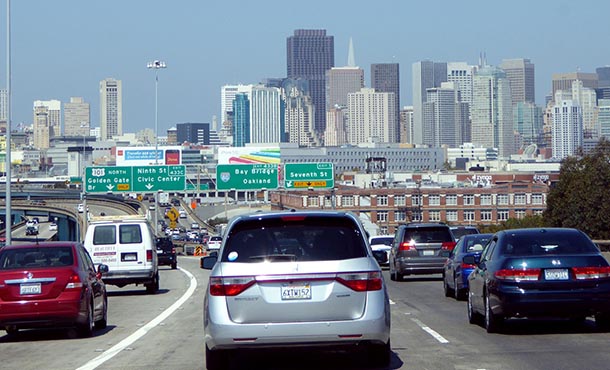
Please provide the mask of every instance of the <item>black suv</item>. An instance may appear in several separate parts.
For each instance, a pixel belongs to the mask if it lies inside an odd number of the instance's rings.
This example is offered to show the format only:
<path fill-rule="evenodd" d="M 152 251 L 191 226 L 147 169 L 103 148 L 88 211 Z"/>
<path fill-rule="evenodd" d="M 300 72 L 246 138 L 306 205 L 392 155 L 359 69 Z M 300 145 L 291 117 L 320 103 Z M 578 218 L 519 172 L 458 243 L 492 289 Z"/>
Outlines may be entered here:
<path fill-rule="evenodd" d="M 177 260 L 176 251 L 174 245 L 172 241 L 169 237 L 161 237 L 157 238 L 156 245 L 158 261 L 158 266 L 165 265 L 171 265 L 171 269 L 177 269 Z"/>
<path fill-rule="evenodd" d="M 411 223 L 400 225 L 395 234 L 389 258 L 389 270 L 391 280 L 402 280 L 404 275 L 442 273 L 445 262 L 448 254 L 454 247 L 456 243 L 453 235 L 448 225 L 441 223 Z"/>

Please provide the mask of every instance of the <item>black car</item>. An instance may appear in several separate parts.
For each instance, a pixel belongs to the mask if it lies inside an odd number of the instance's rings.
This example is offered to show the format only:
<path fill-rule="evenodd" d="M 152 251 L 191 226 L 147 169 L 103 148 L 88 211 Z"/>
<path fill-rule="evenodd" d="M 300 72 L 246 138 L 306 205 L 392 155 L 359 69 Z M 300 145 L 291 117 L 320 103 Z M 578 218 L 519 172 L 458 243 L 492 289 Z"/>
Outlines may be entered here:
<path fill-rule="evenodd" d="M 594 316 L 597 326 L 606 329 L 610 328 L 610 266 L 597 247 L 586 234 L 576 229 L 564 228 L 533 228 L 500 231 L 494 235 L 484 249 L 480 257 L 466 256 L 463 262 L 477 265 L 469 276 L 468 315 L 470 323 L 477 323 L 482 316 L 487 332 L 496 332 L 500 330 L 506 318 L 515 317 L 552 317 L 567 318 L 577 321 L 584 321 L 587 316 Z"/>
<path fill-rule="evenodd" d="M 158 266 L 165 265 L 170 265 L 172 269 L 177 269 L 177 259 L 175 247 L 170 237 L 160 237 L 162 238 L 157 238 L 156 245 L 158 261 Z"/>

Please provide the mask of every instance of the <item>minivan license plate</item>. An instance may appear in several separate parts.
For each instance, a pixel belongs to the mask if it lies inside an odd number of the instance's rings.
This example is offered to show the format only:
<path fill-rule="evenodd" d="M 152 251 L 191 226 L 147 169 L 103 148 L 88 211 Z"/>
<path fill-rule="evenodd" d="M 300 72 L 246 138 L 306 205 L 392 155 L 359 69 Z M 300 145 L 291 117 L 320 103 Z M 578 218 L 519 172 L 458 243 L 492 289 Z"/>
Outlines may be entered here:
<path fill-rule="evenodd" d="M 309 284 L 303 284 L 301 285 L 287 285 L 281 287 L 281 300 L 306 300 L 311 299 L 311 288 Z"/>
<path fill-rule="evenodd" d="M 569 278 L 568 270 L 566 269 L 548 269 L 546 270 L 545 271 L 545 280 L 568 280 Z"/>
<path fill-rule="evenodd" d="M 41 292 L 41 284 L 39 283 L 32 283 L 28 284 L 20 284 L 20 294 L 23 295 L 40 294 Z"/>

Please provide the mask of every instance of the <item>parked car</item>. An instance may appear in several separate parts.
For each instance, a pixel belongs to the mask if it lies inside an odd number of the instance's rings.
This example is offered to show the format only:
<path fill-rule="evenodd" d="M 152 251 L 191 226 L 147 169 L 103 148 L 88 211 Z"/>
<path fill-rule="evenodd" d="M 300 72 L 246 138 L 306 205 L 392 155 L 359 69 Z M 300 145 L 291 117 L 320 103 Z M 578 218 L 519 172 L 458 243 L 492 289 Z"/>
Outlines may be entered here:
<path fill-rule="evenodd" d="M 220 249 L 222 241 L 222 237 L 220 236 L 212 236 L 208 239 L 207 244 L 207 249 L 210 250 L 216 250 Z"/>
<path fill-rule="evenodd" d="M 389 266 L 389 252 L 395 235 L 379 235 L 377 236 L 371 236 L 369 239 L 369 243 L 373 253 L 373 255 L 377 261 L 381 266 Z"/>
<path fill-rule="evenodd" d="M 460 237 L 464 235 L 476 234 L 480 233 L 480 232 L 477 227 L 473 226 L 450 226 L 450 229 L 456 241 L 459 240 Z"/>
<path fill-rule="evenodd" d="M 400 225 L 396 231 L 390 252 L 389 262 L 390 280 L 402 280 L 404 275 L 417 274 L 421 274 L 442 273 L 447 256 L 446 252 L 450 252 L 454 247 L 456 243 L 448 225 L 441 223 L 407 223 L 409 224 Z"/>
<path fill-rule="evenodd" d="M 101 264 L 96 270 L 90 256 L 81 244 L 74 242 L 41 242 L 36 243 L 5 246 L 0 249 L 0 301 L 2 302 L 0 312 L 0 327 L 10 335 L 16 335 L 20 329 L 30 328 L 75 326 L 82 337 L 91 336 L 94 328 L 103 329 L 107 324 L 107 292 L 101 276 L 108 272 L 108 266 Z"/>
<path fill-rule="evenodd" d="M 466 297 L 466 293 L 468 290 L 468 277 L 476 265 L 464 263 L 463 259 L 467 256 L 479 256 L 483 248 L 490 239 L 493 234 L 468 234 L 462 236 L 458 241 L 454 249 L 450 252 L 447 260 L 444 266 L 443 277 L 443 287 L 446 298 L 452 296 L 457 300 L 460 300 Z"/>
<path fill-rule="evenodd" d="M 177 259 L 176 250 L 171 238 L 169 237 L 161 237 L 156 239 L 156 249 L 158 260 L 158 266 L 169 265 L 173 269 L 177 269 Z"/>
<path fill-rule="evenodd" d="M 483 251 L 480 257 L 468 256 L 463 259 L 465 263 L 477 265 L 469 277 L 468 316 L 470 323 L 478 323 L 481 316 L 488 333 L 500 331 L 506 318 L 515 317 L 561 317 L 579 321 L 583 320 L 588 316 L 594 316 L 597 326 L 606 329 L 610 329 L 610 266 L 597 247 L 586 234 L 576 229 L 562 228 L 532 228 L 500 231 L 493 236 Z"/>
<path fill-rule="evenodd" d="M 334 348 L 338 346 L 354 346 L 373 366 L 386 367 L 390 360 L 390 312 L 388 296 L 380 268 L 367 245 L 365 230 L 357 217 L 350 213 L 297 211 L 293 212 L 267 212 L 238 216 L 227 225 L 224 242 L 217 255 L 202 257 L 201 264 L 204 269 L 211 269 L 204 305 L 205 348 L 207 370 L 223 368 L 232 352 L 240 349 L 267 348 L 288 351 L 293 346 L 304 346 Z"/>

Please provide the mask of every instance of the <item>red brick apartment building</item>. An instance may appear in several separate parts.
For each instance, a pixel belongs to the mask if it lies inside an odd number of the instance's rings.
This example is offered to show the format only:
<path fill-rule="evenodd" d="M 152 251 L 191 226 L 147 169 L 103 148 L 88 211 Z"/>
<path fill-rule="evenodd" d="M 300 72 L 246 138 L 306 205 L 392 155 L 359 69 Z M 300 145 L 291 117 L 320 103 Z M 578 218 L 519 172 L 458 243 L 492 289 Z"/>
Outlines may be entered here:
<path fill-rule="evenodd" d="M 289 191 L 281 190 L 270 192 L 270 200 L 274 209 L 332 209 L 350 211 L 360 215 L 364 214 L 379 227 L 381 233 L 393 234 L 399 224 L 412 221 L 433 222 L 444 222 L 454 225 L 477 225 L 495 224 L 513 218 L 521 218 L 527 215 L 541 214 L 545 210 L 547 194 L 553 182 L 558 181 L 558 174 L 488 173 L 467 173 L 457 175 L 458 181 L 450 186 L 427 183 L 421 176 L 413 175 L 413 187 L 372 188 L 338 187 L 334 189 Z"/>

